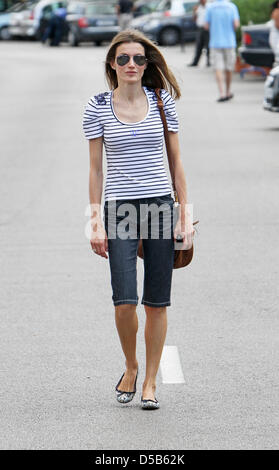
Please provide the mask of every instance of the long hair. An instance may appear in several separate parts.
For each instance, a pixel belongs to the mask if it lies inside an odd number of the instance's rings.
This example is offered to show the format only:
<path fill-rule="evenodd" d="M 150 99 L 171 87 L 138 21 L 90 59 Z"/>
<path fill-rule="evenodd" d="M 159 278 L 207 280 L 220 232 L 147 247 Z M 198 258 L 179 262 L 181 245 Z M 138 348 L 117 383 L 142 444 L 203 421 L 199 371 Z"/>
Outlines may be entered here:
<path fill-rule="evenodd" d="M 118 87 L 118 82 L 116 72 L 109 64 L 115 60 L 116 50 L 119 45 L 123 43 L 130 43 L 134 42 L 139 43 L 144 47 L 146 57 L 148 61 L 142 80 L 142 85 L 148 87 L 166 89 L 174 99 L 179 98 L 181 94 L 179 86 L 174 75 L 169 68 L 162 54 L 157 46 L 142 33 L 139 31 L 130 29 L 118 33 L 113 39 L 110 45 L 106 58 L 105 68 L 106 78 L 109 85 L 110 89 L 114 89 Z"/>

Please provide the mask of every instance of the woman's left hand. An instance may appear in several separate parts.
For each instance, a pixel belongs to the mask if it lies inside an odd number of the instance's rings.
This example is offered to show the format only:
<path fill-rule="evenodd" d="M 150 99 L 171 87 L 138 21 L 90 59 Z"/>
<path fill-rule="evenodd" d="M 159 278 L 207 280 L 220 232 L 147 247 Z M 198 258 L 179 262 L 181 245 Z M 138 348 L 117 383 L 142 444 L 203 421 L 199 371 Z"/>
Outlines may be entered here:
<path fill-rule="evenodd" d="M 174 232 L 174 240 L 176 243 L 176 237 L 180 235 L 183 239 L 183 243 L 182 241 L 179 246 L 181 246 L 181 250 L 188 250 L 192 247 L 193 243 L 194 234 L 195 232 L 192 222 L 188 221 L 184 222 L 186 223 L 181 223 L 181 220 L 178 220 L 175 227 Z"/>

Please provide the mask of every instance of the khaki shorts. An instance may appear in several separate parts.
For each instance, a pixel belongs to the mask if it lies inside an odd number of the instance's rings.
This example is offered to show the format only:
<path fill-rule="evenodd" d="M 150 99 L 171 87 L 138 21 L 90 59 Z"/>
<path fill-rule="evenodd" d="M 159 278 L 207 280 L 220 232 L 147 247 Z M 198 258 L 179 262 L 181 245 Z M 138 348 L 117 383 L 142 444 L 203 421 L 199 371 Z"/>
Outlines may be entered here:
<path fill-rule="evenodd" d="M 118 18 L 118 22 L 121 30 L 124 30 L 129 28 L 131 20 L 133 19 L 133 15 L 128 13 L 122 14 L 120 14 Z"/>
<path fill-rule="evenodd" d="M 219 70 L 224 70 L 233 71 L 234 69 L 236 58 L 236 52 L 234 48 L 223 48 L 225 49 L 217 48 L 211 48 L 210 52 L 211 54 L 210 56 L 212 60 L 214 69 Z"/>

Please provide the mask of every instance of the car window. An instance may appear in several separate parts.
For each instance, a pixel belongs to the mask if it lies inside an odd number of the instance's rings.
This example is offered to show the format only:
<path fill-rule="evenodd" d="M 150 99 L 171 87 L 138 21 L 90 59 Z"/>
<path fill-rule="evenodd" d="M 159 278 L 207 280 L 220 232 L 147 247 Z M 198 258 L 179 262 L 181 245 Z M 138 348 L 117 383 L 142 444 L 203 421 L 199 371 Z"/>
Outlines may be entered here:
<path fill-rule="evenodd" d="M 155 9 L 158 5 L 160 3 L 159 0 L 154 1 L 148 2 L 149 5 L 151 9 Z"/>
<path fill-rule="evenodd" d="M 171 8 L 171 1 L 166 1 L 164 0 L 160 2 L 156 8 L 156 11 L 161 12 L 168 10 Z"/>
<path fill-rule="evenodd" d="M 109 14 L 107 15 L 112 15 L 116 14 L 115 5 L 113 4 L 107 3 L 109 4 L 95 4 L 87 5 L 86 8 L 86 15 L 88 16 L 101 15 L 105 14 L 103 15 Z"/>
<path fill-rule="evenodd" d="M 145 4 L 140 5 L 139 7 L 139 11 L 143 14 L 147 14 L 155 10 L 160 2 L 158 0 L 156 1 L 151 1 Z"/>
<path fill-rule="evenodd" d="M 19 12 L 28 9 L 32 8 L 32 6 L 38 2 L 32 1 L 28 1 L 30 2 L 21 3 L 17 3 L 10 7 L 7 11 L 8 12 Z"/>
<path fill-rule="evenodd" d="M 6 11 L 10 13 L 11 12 L 17 12 L 22 10 L 23 9 L 23 5 L 22 4 L 18 4 L 18 3 L 14 5 L 10 7 L 10 8 Z"/>
<path fill-rule="evenodd" d="M 13 5 L 5 11 L 5 13 L 8 12 L 8 13 L 20 11 L 21 8 L 22 10 L 22 5 L 21 3 L 17 3 Z"/>
<path fill-rule="evenodd" d="M 85 6 L 79 2 L 72 2 L 71 4 L 70 2 L 67 8 L 67 12 L 71 14 L 78 14 L 83 15 L 85 12 Z"/>
<path fill-rule="evenodd" d="M 186 13 L 192 13 L 194 6 L 198 3 L 195 1 L 193 2 L 185 2 L 183 6 L 184 6 L 184 9 Z"/>
<path fill-rule="evenodd" d="M 45 19 L 50 19 L 52 15 L 52 6 L 50 5 L 45 6 L 42 10 L 42 17 Z"/>
<path fill-rule="evenodd" d="M 55 11 L 56 9 L 66 7 L 66 4 L 62 2 L 55 2 L 57 3 L 52 3 L 51 5 L 52 11 Z"/>
<path fill-rule="evenodd" d="M 151 12 L 152 11 L 149 7 L 148 5 L 143 5 L 139 7 L 137 11 L 141 13 L 142 14 L 147 14 Z"/>

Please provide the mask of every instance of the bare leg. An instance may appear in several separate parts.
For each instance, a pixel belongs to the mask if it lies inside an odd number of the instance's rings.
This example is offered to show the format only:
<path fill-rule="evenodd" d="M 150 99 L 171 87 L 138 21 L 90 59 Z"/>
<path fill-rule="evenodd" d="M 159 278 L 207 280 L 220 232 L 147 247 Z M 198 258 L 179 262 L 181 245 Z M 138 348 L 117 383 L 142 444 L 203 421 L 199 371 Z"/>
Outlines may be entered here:
<path fill-rule="evenodd" d="M 146 375 L 144 380 L 142 393 L 143 399 L 155 399 L 156 381 L 156 377 L 166 336 L 167 330 L 167 307 L 151 307 L 145 305 L 146 318 L 145 329 L 146 355 Z"/>
<path fill-rule="evenodd" d="M 220 95 L 220 97 L 225 97 L 224 93 L 223 80 L 223 71 L 221 70 L 216 70 L 216 79 Z"/>
<path fill-rule="evenodd" d="M 115 320 L 121 344 L 126 360 L 126 372 L 118 388 L 121 391 L 133 392 L 134 388 L 134 384 L 138 367 L 138 363 L 136 357 L 136 337 L 138 329 L 138 319 L 136 311 L 136 305 L 130 304 L 124 304 L 115 307 Z"/>
<path fill-rule="evenodd" d="M 228 96 L 231 94 L 230 87 L 231 89 L 232 75 L 232 71 L 227 70 L 225 71 L 226 87 L 226 96 Z"/>

